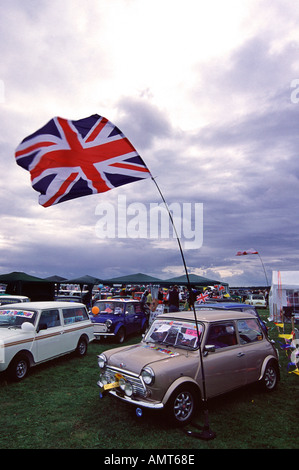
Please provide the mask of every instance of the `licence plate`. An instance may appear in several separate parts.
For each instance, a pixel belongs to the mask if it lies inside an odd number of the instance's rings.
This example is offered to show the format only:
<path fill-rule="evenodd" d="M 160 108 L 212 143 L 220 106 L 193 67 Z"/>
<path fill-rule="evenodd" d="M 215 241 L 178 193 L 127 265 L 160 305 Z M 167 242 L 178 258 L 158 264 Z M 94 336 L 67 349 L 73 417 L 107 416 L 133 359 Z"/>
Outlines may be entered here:
<path fill-rule="evenodd" d="M 112 382 L 114 383 L 106 384 L 105 384 L 103 388 L 105 389 L 103 390 L 107 390 L 111 389 L 116 388 L 119 386 L 119 382 Z"/>

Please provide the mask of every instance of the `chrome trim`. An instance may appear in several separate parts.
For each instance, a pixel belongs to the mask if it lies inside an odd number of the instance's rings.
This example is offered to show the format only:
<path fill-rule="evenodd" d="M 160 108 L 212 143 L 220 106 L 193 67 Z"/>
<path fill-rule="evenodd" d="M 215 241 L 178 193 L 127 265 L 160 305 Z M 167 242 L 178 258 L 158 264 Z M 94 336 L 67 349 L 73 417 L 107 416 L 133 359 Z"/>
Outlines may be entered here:
<path fill-rule="evenodd" d="M 163 403 L 159 402 L 154 403 L 143 401 L 144 400 L 133 399 L 127 396 L 123 396 L 119 395 L 116 391 L 110 389 L 109 394 L 110 394 L 120 399 L 133 405 L 151 409 L 160 409 L 164 408 L 164 407 Z"/>

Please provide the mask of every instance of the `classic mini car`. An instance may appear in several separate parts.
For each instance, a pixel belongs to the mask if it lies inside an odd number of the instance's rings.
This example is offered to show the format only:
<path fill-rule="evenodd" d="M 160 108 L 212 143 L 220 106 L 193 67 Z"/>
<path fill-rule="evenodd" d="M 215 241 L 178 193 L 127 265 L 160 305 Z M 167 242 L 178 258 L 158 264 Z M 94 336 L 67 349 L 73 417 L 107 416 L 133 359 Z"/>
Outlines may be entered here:
<path fill-rule="evenodd" d="M 261 325 L 263 329 L 265 334 L 268 334 L 268 330 L 266 325 L 265 323 L 261 318 L 255 306 L 254 306 L 247 304 L 240 303 L 234 302 L 230 302 L 200 303 L 196 302 L 195 304 L 195 308 L 198 309 L 212 310 L 227 309 L 237 311 L 245 311 L 253 314 L 258 318 Z"/>
<path fill-rule="evenodd" d="M 196 321 L 192 311 L 170 313 L 157 316 L 144 338 L 139 344 L 109 350 L 98 356 L 98 365 L 100 369 L 100 376 L 97 383 L 100 389 L 100 395 L 104 396 L 106 392 L 126 402 L 136 406 L 139 411 L 145 408 L 155 410 L 163 410 L 173 423 L 183 425 L 191 421 L 199 406 L 201 400 L 211 398 L 253 382 L 260 382 L 267 391 L 274 390 L 279 379 L 279 368 L 277 350 L 264 334 L 259 322 L 255 316 L 245 312 L 200 310 L 196 315 Z"/>
<path fill-rule="evenodd" d="M 263 295 L 259 294 L 250 294 L 245 301 L 246 304 L 252 305 L 259 308 L 265 308 L 267 307 L 265 298 Z"/>
<path fill-rule="evenodd" d="M 93 332 L 93 327 L 84 304 L 72 304 L 68 302 L 60 302 L 50 301 L 48 302 L 32 302 L 12 304 L 0 307 L 0 372 L 7 370 L 11 378 L 18 381 L 26 376 L 30 367 L 75 350 L 79 356 L 85 356 L 88 343 L 94 339 Z"/>
<path fill-rule="evenodd" d="M 144 311 L 140 302 L 130 299 L 108 299 L 96 301 L 91 311 L 90 317 L 94 327 L 94 335 L 96 339 L 111 337 L 115 337 L 118 343 L 123 343 L 127 335 L 135 333 L 143 333 L 148 325 L 148 319 L 146 314 Z"/>

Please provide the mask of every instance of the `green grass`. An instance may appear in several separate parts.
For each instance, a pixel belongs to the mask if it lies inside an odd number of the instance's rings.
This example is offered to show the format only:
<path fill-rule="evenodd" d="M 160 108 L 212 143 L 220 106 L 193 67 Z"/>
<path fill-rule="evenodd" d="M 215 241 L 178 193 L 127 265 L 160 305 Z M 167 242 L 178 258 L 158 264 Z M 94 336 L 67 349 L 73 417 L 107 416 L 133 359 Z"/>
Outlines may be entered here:
<path fill-rule="evenodd" d="M 209 401 L 209 415 L 211 428 L 216 434 L 216 439 L 209 441 L 200 440 L 187 436 L 182 430 L 173 428 L 166 424 L 159 413 L 146 415 L 141 418 L 136 418 L 134 409 L 108 395 L 100 400 L 97 385 L 99 371 L 96 356 L 104 350 L 116 346 L 112 343 L 96 342 L 90 344 L 87 356 L 82 359 L 71 356 L 63 357 L 32 369 L 28 377 L 20 383 L 16 384 L 8 382 L 5 375 L 0 375 L 0 394 L 1 404 L 0 427 L 0 449 L 183 449 L 298 449 L 299 440 L 296 428 L 296 418 L 298 406 L 299 376 L 287 372 L 288 359 L 284 351 L 280 351 L 281 379 L 277 390 L 269 394 L 260 391 L 257 386 L 253 385 Z M 203 417 L 200 413 L 195 421 L 198 425 L 203 425 Z M 270 332 L 271 337 L 277 341 L 277 331 L 274 327 Z M 127 343 L 137 343 L 141 337 L 133 337 Z M 265 320 L 269 311 L 260 311 Z"/>

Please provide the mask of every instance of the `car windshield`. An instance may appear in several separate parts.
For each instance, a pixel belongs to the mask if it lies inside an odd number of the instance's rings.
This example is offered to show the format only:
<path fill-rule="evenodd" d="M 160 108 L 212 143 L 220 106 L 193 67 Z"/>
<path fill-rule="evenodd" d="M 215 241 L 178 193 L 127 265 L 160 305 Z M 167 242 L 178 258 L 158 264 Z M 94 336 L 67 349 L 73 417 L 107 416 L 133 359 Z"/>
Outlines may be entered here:
<path fill-rule="evenodd" d="M 203 325 L 198 323 L 198 332 L 196 326 L 195 322 L 190 321 L 165 319 L 156 319 L 144 339 L 145 342 L 150 343 L 156 343 L 168 346 L 166 347 L 173 346 L 181 348 L 194 349 L 198 348 L 198 333 L 201 338 L 203 329 Z"/>
<path fill-rule="evenodd" d="M 24 310 L 20 309 L 5 309 L 1 310 L 0 311 L 0 327 L 21 327 L 22 323 L 27 322 L 34 324 L 37 315 L 35 311 Z"/>
<path fill-rule="evenodd" d="M 105 314 L 109 315 L 113 314 L 117 315 L 122 313 L 123 311 L 123 304 L 119 302 L 99 301 L 98 301 L 93 305 L 97 307 L 98 307 L 100 311 L 99 313 L 101 314 Z"/>

